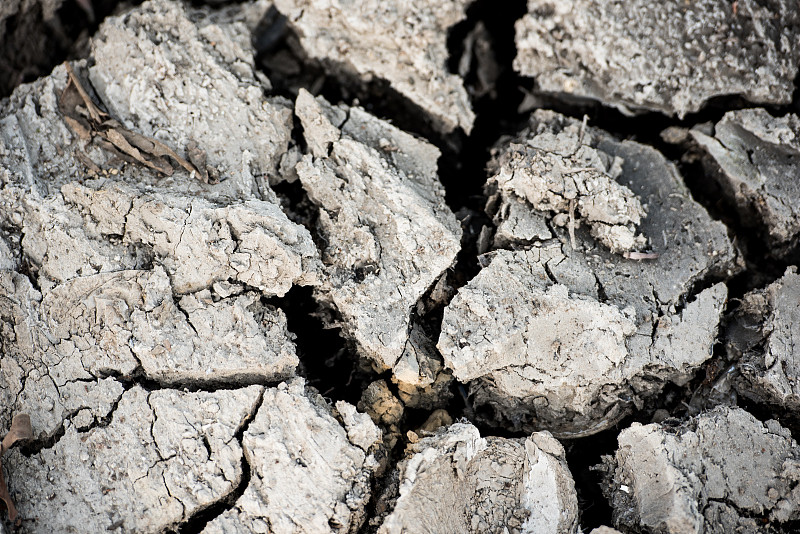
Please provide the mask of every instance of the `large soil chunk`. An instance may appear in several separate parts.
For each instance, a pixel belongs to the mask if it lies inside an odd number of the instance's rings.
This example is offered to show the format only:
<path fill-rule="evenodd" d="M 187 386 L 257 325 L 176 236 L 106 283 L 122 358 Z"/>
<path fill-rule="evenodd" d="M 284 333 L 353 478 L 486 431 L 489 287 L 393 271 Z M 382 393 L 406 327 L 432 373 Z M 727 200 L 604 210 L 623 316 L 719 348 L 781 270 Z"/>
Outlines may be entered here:
<path fill-rule="evenodd" d="M 314 99 L 309 93 L 301 90 L 295 107 L 310 151 L 296 166 L 299 177 L 312 202 L 319 208 L 318 229 L 323 244 L 324 278 L 317 292 L 341 315 L 343 332 L 356 342 L 359 352 L 381 370 L 390 369 L 397 364 L 409 344 L 409 327 L 412 308 L 443 272 L 453 264 L 460 247 L 461 228 L 444 201 L 444 191 L 437 177 L 436 166 L 439 151 L 428 143 L 413 137 L 355 107 L 331 106 L 321 98 Z"/>
<path fill-rule="evenodd" d="M 63 436 L 52 446 L 27 458 L 15 451 L 4 459 L 10 472 L 9 485 L 22 517 L 26 518 L 25 531 L 30 533 L 69 532 L 101 532 L 117 530 L 147 533 L 161 532 L 189 518 L 196 512 L 224 498 L 238 485 L 242 477 L 242 448 L 235 436 L 255 411 L 263 389 L 259 386 L 230 391 L 186 393 L 168 389 L 148 392 L 138 386 L 124 392 L 108 424 L 82 431 L 68 425 Z"/>
<path fill-rule="evenodd" d="M 286 218 L 266 183 L 288 144 L 292 120 L 289 102 L 263 97 L 264 88 L 253 73 L 248 31 L 242 23 L 218 23 L 187 13 L 181 3 L 156 1 L 105 22 L 91 62 L 77 62 L 72 80 L 66 66 L 58 66 L 50 76 L 19 88 L 0 105 L 0 226 L 2 230 L 0 285 L 0 389 L 3 425 L 18 411 L 29 412 L 37 439 L 50 439 L 69 424 L 81 431 L 107 420 L 123 391 L 122 381 L 145 379 L 164 385 L 202 386 L 249 383 L 276 383 L 293 375 L 298 362 L 283 312 L 261 303 L 262 296 L 284 295 L 294 284 L 315 283 L 321 264 L 309 231 Z M 77 82 L 102 107 L 138 134 L 162 139 L 183 154 L 183 141 L 194 140 L 224 182 L 208 185 L 178 166 L 170 176 L 140 165 L 81 127 L 75 117 L 88 112 L 86 99 L 71 108 L 65 104 L 78 95 Z M 112 54 L 115 47 L 126 50 L 137 69 L 105 78 L 103 67 L 126 69 L 128 64 Z M 221 121 L 245 121 L 235 133 L 223 134 Z M 87 63 L 92 63 L 97 87 L 84 78 Z M 234 151 L 221 140 L 237 142 Z M 158 91 L 159 82 L 170 98 Z M 178 103 L 186 113 L 174 112 Z"/>
<path fill-rule="evenodd" d="M 328 62 L 331 67 L 368 80 L 376 78 L 387 80 L 393 88 L 427 113 L 437 129 L 447 133 L 458 127 L 469 133 L 474 120 L 468 96 L 460 78 L 448 72 L 447 34 L 449 29 L 465 17 L 465 10 L 472 0 L 460 0 L 444 2 L 430 2 L 426 0 L 414 0 L 406 2 L 374 0 L 355 4 L 337 1 L 323 3 L 310 0 L 277 0 L 275 4 L 287 17 L 298 33 L 302 45 L 310 56 Z"/>
<path fill-rule="evenodd" d="M 0 271 L 0 320 L 3 327 L 0 340 L 4 355 L 0 364 L 0 380 L 4 409 L 0 421 L 7 423 L 11 415 L 20 411 L 30 413 L 35 435 L 46 438 L 60 430 L 66 419 L 81 429 L 107 417 L 122 392 L 122 386 L 114 377 L 130 378 L 136 373 L 165 384 L 238 383 L 243 380 L 275 382 L 294 375 L 298 360 L 282 312 L 259 303 L 257 294 L 247 292 L 215 300 L 208 291 L 174 299 L 168 277 L 159 266 L 152 271 L 128 270 L 76 278 L 42 294 L 34 289 L 26 277 L 10 271 Z"/>
<path fill-rule="evenodd" d="M 726 95 L 741 95 L 754 103 L 790 103 L 800 52 L 800 13 L 792 0 L 778 0 L 766 3 L 753 0 L 705 0 L 699 1 L 667 0 L 655 3 L 645 0 L 614 1 L 574 0 L 528 0 L 528 13 L 516 23 L 517 56 L 513 66 L 520 74 L 535 77 L 538 87 L 545 92 L 592 98 L 625 111 L 654 110 L 683 117 L 687 113 L 698 111 L 710 98 Z"/>
<path fill-rule="evenodd" d="M 692 199 L 673 166 L 653 149 L 630 141 L 619 142 L 607 134 L 552 112 L 537 112 L 521 135 L 499 146 L 492 167 L 497 172 L 487 186 L 492 197 L 488 207 L 499 227 L 495 244 L 515 249 L 494 251 L 483 258 L 485 268 L 457 294 L 445 311 L 439 343 L 446 365 L 458 380 L 469 383 L 480 416 L 492 423 L 517 429 L 546 428 L 565 436 L 593 433 L 614 423 L 639 401 L 659 392 L 667 380 L 683 384 L 710 355 L 727 292 L 724 284 L 715 284 L 693 295 L 693 285 L 711 276 L 727 277 L 736 269 L 734 250 L 722 225 L 713 221 Z M 617 226 L 632 237 L 630 209 L 646 210 L 648 216 L 639 219 L 638 231 L 656 252 L 611 252 L 622 247 L 607 239 L 606 224 L 587 215 L 589 207 L 563 212 L 566 197 L 572 203 L 602 208 L 627 220 Z M 598 187 L 594 196 L 585 194 L 589 182 Z M 569 173 L 578 160 L 583 162 L 578 172 Z M 616 198 L 613 203 L 598 202 L 598 198 Z M 546 160 L 548 171 L 535 170 Z"/>
<path fill-rule="evenodd" d="M 384 495 L 383 506 L 391 510 L 378 531 L 383 534 L 420 531 L 480 533 L 488 532 L 568 534 L 578 531 L 577 498 L 572 477 L 568 470 L 562 445 L 547 432 L 536 433 L 525 439 L 481 438 L 477 429 L 469 424 L 457 423 L 409 445 L 405 459 L 398 464 L 395 492 Z"/>
<path fill-rule="evenodd" d="M 89 70 L 90 80 L 112 116 L 124 123 L 134 126 L 140 133 L 156 137 L 174 148 L 182 149 L 192 141 L 206 153 L 207 161 L 226 181 L 223 187 L 238 196 L 262 196 L 267 189 L 264 178 L 276 173 L 280 158 L 288 148 L 291 126 L 291 108 L 289 102 L 279 97 L 264 98 L 263 74 L 256 76 L 249 29 L 239 21 L 230 24 L 194 23 L 180 1 L 153 0 L 124 16 L 112 18 L 103 24 L 91 43 L 94 63 Z"/>
<path fill-rule="evenodd" d="M 698 416 L 675 429 L 655 424 L 643 426 L 636 423 L 618 436 L 619 447 L 613 460 L 609 459 L 613 470 L 608 488 L 615 514 L 615 521 L 620 528 L 679 534 L 742 532 L 768 532 L 769 521 L 785 522 L 800 517 L 800 448 L 788 431 L 772 420 L 762 424 L 743 409 L 722 407 Z"/>
<path fill-rule="evenodd" d="M 366 414 L 358 414 L 352 406 L 340 401 L 335 408 L 344 421 L 344 427 L 335 419 L 331 409 L 319 395 L 305 389 L 303 380 L 297 379 L 266 391 L 261 407 L 245 432 L 242 443 L 251 472 L 250 482 L 244 493 L 230 509 L 208 524 L 203 532 L 207 534 L 258 533 L 345 533 L 358 531 L 364 519 L 365 509 L 371 494 L 372 474 L 379 465 L 374 455 L 381 440 L 381 433 Z"/>
<path fill-rule="evenodd" d="M 743 379 L 736 382 L 739 392 L 759 402 L 766 402 L 796 413 L 800 410 L 800 305 L 800 278 L 795 267 L 790 267 L 782 277 L 762 290 L 755 290 L 745 295 L 734 313 L 728 329 L 726 343 L 729 355 L 737 361 L 737 367 Z"/>
<path fill-rule="evenodd" d="M 800 119 L 797 115 L 789 114 L 782 117 L 773 117 L 765 109 L 747 109 L 727 113 L 714 127 L 713 137 L 695 129 L 691 130 L 691 135 L 705 153 L 704 164 L 710 173 L 720 184 L 729 201 L 736 206 L 743 221 L 748 226 L 755 226 L 765 238 L 772 253 L 779 255 L 784 251 L 797 247 L 800 236 L 800 206 L 796 201 L 800 194 L 800 182 L 796 179 L 800 172 Z"/>

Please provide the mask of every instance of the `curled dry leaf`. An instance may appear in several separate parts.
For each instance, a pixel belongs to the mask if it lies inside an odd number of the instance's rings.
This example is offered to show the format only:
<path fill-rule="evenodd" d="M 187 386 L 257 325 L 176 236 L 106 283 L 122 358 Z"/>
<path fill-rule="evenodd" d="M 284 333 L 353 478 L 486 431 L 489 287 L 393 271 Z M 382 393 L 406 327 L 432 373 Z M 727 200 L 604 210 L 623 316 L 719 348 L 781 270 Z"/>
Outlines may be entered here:
<path fill-rule="evenodd" d="M 19 442 L 32 439 L 33 435 L 29 414 L 18 414 L 13 418 L 11 427 L 6 435 L 0 444 L 0 499 L 8 511 L 9 520 L 13 522 L 17 520 L 18 513 L 10 496 L 4 477 L 2 467 L 2 455 L 13 446 Z"/>
<path fill-rule="evenodd" d="M 205 153 L 194 144 L 193 150 L 189 151 L 190 162 L 180 156 L 167 145 L 156 139 L 132 131 L 110 117 L 96 106 L 82 84 L 69 63 L 65 63 L 69 81 L 59 100 L 59 107 L 67 124 L 81 140 L 92 141 L 97 136 L 97 144 L 102 148 L 128 161 L 135 161 L 167 176 L 171 176 L 174 170 L 172 166 L 163 156 L 168 156 L 191 174 L 208 183 L 217 183 L 209 175 L 205 165 Z M 90 168 L 97 167 L 93 164 Z"/>

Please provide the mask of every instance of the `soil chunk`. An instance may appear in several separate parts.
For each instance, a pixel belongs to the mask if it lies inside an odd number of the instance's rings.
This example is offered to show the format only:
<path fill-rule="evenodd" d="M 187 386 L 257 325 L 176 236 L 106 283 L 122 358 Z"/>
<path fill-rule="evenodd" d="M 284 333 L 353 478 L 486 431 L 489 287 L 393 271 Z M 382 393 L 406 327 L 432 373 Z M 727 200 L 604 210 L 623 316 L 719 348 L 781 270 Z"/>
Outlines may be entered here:
<path fill-rule="evenodd" d="M 533 77 L 541 91 L 568 96 L 592 98 L 628 113 L 643 110 L 659 111 L 680 117 L 699 110 L 712 97 L 740 94 L 753 103 L 787 104 L 791 100 L 800 52 L 800 15 L 793 0 L 782 0 L 766 3 L 750 0 L 708 0 L 696 1 L 668 0 L 654 4 L 647 0 L 617 1 L 571 0 L 528 0 L 528 14 L 515 23 L 517 55 L 513 66 L 520 74 Z"/>

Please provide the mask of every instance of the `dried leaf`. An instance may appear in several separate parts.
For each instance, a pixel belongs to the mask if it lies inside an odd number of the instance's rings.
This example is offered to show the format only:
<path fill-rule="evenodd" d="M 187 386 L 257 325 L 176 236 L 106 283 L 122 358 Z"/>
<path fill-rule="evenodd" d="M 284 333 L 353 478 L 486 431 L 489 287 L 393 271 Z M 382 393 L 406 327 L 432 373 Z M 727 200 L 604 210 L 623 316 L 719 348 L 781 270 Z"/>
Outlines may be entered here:
<path fill-rule="evenodd" d="M 65 63 L 70 80 L 59 100 L 59 107 L 67 124 L 82 140 L 91 140 L 96 133 L 99 138 L 94 138 L 95 142 L 104 149 L 118 155 L 122 155 L 168 176 L 172 175 L 174 170 L 171 164 L 164 158 L 169 157 L 190 173 L 207 183 L 219 183 L 214 178 L 210 178 L 205 165 L 205 152 L 199 150 L 189 156 L 203 162 L 197 165 L 181 157 L 167 145 L 158 140 L 130 130 L 98 108 L 91 99 L 69 63 Z"/>
<path fill-rule="evenodd" d="M 88 128 L 84 126 L 81 122 L 69 116 L 64 115 L 64 119 L 67 124 L 79 138 L 85 141 L 90 141 L 92 137 L 91 132 Z"/>
<path fill-rule="evenodd" d="M 29 415 L 24 413 L 13 416 L 11 427 L 0 445 L 0 456 L 20 441 L 29 440 L 33 438 L 33 433 Z"/>
<path fill-rule="evenodd" d="M 92 120 L 98 123 L 102 122 L 107 115 L 98 108 L 93 102 L 81 84 L 69 62 L 65 62 L 67 72 L 73 85 L 81 97 Z"/>
<path fill-rule="evenodd" d="M 217 183 L 219 182 L 209 178 L 209 175 L 207 165 L 207 157 L 206 152 L 200 149 L 195 141 L 191 139 L 186 147 L 186 152 L 190 162 L 197 168 L 200 177 L 204 183 Z"/>
<path fill-rule="evenodd" d="M 128 142 L 149 154 L 159 158 L 163 156 L 169 156 L 190 173 L 200 174 L 196 168 L 192 164 L 181 157 L 165 144 L 153 138 L 147 137 L 132 131 L 125 129 L 118 130 L 125 136 Z"/>
<path fill-rule="evenodd" d="M 75 157 L 86 167 L 92 172 L 100 175 L 101 171 L 100 167 L 95 164 L 93 160 L 81 150 L 75 150 Z"/>
<path fill-rule="evenodd" d="M 17 520 L 18 513 L 7 487 L 2 468 L 2 455 L 9 449 L 19 442 L 32 439 L 33 435 L 29 414 L 17 414 L 12 421 L 11 427 L 6 435 L 0 444 L 0 499 L 7 509 L 10 522 L 20 523 Z"/>
<path fill-rule="evenodd" d="M 173 171 L 172 167 L 165 161 L 159 157 L 154 161 L 147 160 L 136 147 L 132 146 L 121 132 L 115 129 L 109 129 L 109 130 L 99 133 L 122 152 L 132 157 L 137 161 L 168 176 L 172 175 Z"/>

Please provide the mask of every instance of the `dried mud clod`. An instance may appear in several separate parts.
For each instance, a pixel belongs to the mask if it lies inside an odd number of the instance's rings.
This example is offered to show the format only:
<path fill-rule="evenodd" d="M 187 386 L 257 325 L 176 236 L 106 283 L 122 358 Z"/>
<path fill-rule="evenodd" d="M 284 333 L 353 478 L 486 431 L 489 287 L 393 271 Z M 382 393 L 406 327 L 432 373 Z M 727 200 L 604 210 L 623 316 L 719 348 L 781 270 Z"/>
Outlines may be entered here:
<path fill-rule="evenodd" d="M 462 0 L 440 3 L 416 0 L 402 3 L 376 1 L 358 4 L 322 3 L 306 0 L 276 0 L 275 5 L 297 32 L 303 49 L 311 57 L 323 61 L 328 70 L 354 76 L 366 82 L 376 78 L 388 81 L 392 88 L 426 112 L 435 129 L 447 134 L 458 127 L 469 133 L 475 119 L 462 79 L 446 70 L 448 55 L 446 43 L 448 30 L 465 17 L 465 10 L 470 1 Z"/>
<path fill-rule="evenodd" d="M 322 242 L 323 275 L 317 291 L 319 297 L 339 313 L 343 334 L 355 342 L 356 351 L 379 371 L 391 370 L 398 381 L 422 387 L 432 384 L 437 377 L 426 370 L 432 366 L 425 360 L 437 357 L 425 349 L 425 339 L 418 337 L 412 324 L 412 313 L 417 303 L 446 270 L 453 265 L 460 248 L 461 230 L 455 217 L 445 203 L 443 189 L 437 177 L 436 162 L 439 152 L 433 145 L 412 136 L 356 107 L 332 106 L 320 97 L 314 98 L 304 90 L 297 97 L 296 110 L 309 151 L 294 167 L 311 202 L 320 209 L 316 229 Z"/>
<path fill-rule="evenodd" d="M 482 438 L 475 427 L 466 423 L 456 423 L 411 443 L 407 448 L 405 458 L 399 462 L 396 475 L 396 486 L 387 490 L 381 498 L 381 508 L 387 511 L 385 518 L 373 518 L 372 524 L 380 524 L 377 533 L 390 534 L 427 529 L 474 533 L 489 532 L 546 532 L 556 534 L 571 534 L 578 531 L 577 499 L 572 478 L 564 460 L 564 448 L 547 432 L 535 433 L 526 439 Z"/>
<path fill-rule="evenodd" d="M 762 404 L 766 404 L 790 414 L 797 414 L 800 409 L 800 307 L 800 278 L 795 267 L 790 267 L 781 278 L 763 289 L 750 292 L 745 295 L 733 313 L 727 330 L 725 342 L 729 358 L 734 362 L 736 373 L 735 387 L 739 393 Z"/>
<path fill-rule="evenodd" d="M 707 0 L 688 2 L 669 0 L 655 4 L 646 0 L 635 0 L 626 2 L 577 0 L 528 0 L 528 13 L 515 24 L 517 51 L 513 66 L 521 75 L 534 77 L 540 91 L 571 97 L 591 98 L 629 113 L 641 110 L 659 111 L 681 117 L 698 110 L 713 97 L 739 94 L 752 103 L 788 104 L 791 100 L 800 50 L 800 15 L 793 0 L 780 0 L 766 3 L 753 0 Z"/>
<path fill-rule="evenodd" d="M 771 532 L 772 525 L 797 519 L 800 515 L 800 449 L 787 430 L 773 420 L 762 423 L 742 409 L 722 407 L 700 415 L 674 428 L 656 424 L 644 425 L 636 424 L 620 433 L 618 450 L 614 458 L 606 458 L 609 480 L 606 488 L 614 509 L 615 524 L 626 531 L 680 533 Z"/>
<path fill-rule="evenodd" d="M 699 292 L 693 288 L 702 281 L 728 278 L 739 269 L 736 252 L 721 224 L 714 221 L 690 197 L 675 168 L 653 149 L 631 141 L 618 141 L 606 133 L 552 112 L 536 112 L 516 143 L 502 144 L 494 157 L 501 169 L 489 186 L 494 195 L 491 205 L 498 228 L 495 243 L 513 250 L 497 250 L 484 256 L 484 269 L 462 289 L 445 310 L 438 346 L 455 378 L 469 384 L 480 420 L 495 426 L 528 431 L 543 427 L 564 438 L 588 435 L 609 427 L 647 399 L 657 395 L 668 381 L 684 385 L 702 363 L 710 357 L 727 292 L 723 283 L 710 284 Z M 616 185 L 603 190 L 611 196 L 615 190 L 625 206 L 640 206 L 648 211 L 638 227 L 649 238 L 658 258 L 638 261 L 613 253 L 595 239 L 593 228 L 564 229 L 554 223 L 566 189 L 571 186 L 575 199 L 596 207 L 580 188 L 584 184 L 565 174 L 536 172 L 537 164 L 545 156 L 554 168 L 570 169 L 575 154 L 584 154 L 595 175 L 615 164 Z M 503 175 L 502 164 L 517 158 L 516 168 Z M 559 149 L 547 144 L 558 138 L 571 142 Z"/>
<path fill-rule="evenodd" d="M 795 202 L 800 193 L 797 177 L 800 172 L 800 118 L 792 113 L 776 118 L 764 109 L 757 108 L 730 112 L 713 126 L 713 135 L 709 135 L 697 128 L 691 129 L 690 134 L 702 154 L 702 161 L 709 174 L 719 183 L 728 202 L 737 212 L 744 227 L 756 230 L 766 244 L 768 254 L 774 257 L 797 256 L 800 233 L 800 209 Z"/>

